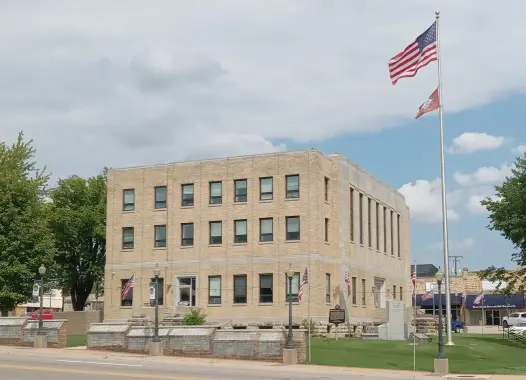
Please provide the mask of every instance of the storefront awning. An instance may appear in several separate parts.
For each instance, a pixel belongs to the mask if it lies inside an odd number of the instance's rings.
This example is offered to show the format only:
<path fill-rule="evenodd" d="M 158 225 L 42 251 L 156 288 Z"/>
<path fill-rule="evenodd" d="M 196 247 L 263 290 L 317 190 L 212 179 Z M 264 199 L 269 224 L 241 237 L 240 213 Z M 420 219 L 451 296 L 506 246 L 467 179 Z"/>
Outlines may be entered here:
<path fill-rule="evenodd" d="M 509 296 L 498 294 L 485 294 L 484 297 L 484 303 L 481 302 L 475 305 L 473 303 L 477 296 L 478 295 L 468 295 L 466 301 L 466 309 L 482 309 L 483 306 L 486 309 L 521 309 L 525 308 L 525 300 L 523 294 L 513 294 Z"/>
<path fill-rule="evenodd" d="M 439 295 L 437 294 L 434 295 L 434 301 L 432 297 L 422 300 L 423 294 L 417 294 L 416 299 L 416 306 L 428 307 L 432 307 L 434 304 L 437 308 L 439 305 Z M 450 294 L 451 306 L 461 306 L 462 298 L 460 294 Z M 446 301 L 445 294 L 442 294 L 441 297 L 443 307 L 447 306 L 446 305 Z M 413 303 L 414 306 L 414 300 Z"/>

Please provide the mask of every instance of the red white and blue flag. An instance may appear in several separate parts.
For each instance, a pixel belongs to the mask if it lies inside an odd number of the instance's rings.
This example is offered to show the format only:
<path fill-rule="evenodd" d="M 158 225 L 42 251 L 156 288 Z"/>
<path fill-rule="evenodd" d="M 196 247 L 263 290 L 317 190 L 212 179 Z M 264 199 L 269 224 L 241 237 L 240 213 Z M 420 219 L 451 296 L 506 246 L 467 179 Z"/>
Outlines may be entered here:
<path fill-rule="evenodd" d="M 304 288 L 308 283 L 308 268 L 306 265 L 305 269 L 300 287 L 298 293 L 298 301 L 302 301 L 301 300 L 303 294 Z"/>
<path fill-rule="evenodd" d="M 425 300 L 429 299 L 433 298 L 433 290 L 430 290 L 430 291 L 422 295 L 421 298 L 422 301 L 427 301 Z"/>
<path fill-rule="evenodd" d="M 393 85 L 395 85 L 399 79 L 406 77 L 413 77 L 416 75 L 420 68 L 427 66 L 429 63 L 438 59 L 437 36 L 437 25 L 436 20 L 425 32 L 420 35 L 402 51 L 390 59 L 388 64 L 389 66 L 390 77 Z"/>
<path fill-rule="evenodd" d="M 122 290 L 121 297 L 122 300 L 124 300 L 128 294 L 130 290 L 134 288 L 136 281 L 136 279 L 135 272 L 132 276 L 126 283 Z"/>
<path fill-rule="evenodd" d="M 477 305 L 481 303 L 482 300 L 483 302 L 484 297 L 484 293 L 482 290 L 481 293 L 477 296 L 473 302 L 474 305 Z"/>

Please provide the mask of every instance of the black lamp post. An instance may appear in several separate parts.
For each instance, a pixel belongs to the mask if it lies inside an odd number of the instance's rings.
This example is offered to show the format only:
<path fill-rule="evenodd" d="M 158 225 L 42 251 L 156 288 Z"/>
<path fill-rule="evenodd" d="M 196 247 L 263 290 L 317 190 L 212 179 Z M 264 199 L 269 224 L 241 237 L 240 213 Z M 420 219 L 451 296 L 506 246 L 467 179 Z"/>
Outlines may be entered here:
<path fill-rule="evenodd" d="M 159 342 L 161 341 L 159 335 L 159 320 L 158 315 L 159 293 L 158 295 L 159 287 L 159 280 L 160 270 L 158 266 L 158 264 L 156 264 L 156 266 L 153 271 L 155 279 L 155 324 L 153 342 Z"/>
<path fill-rule="evenodd" d="M 292 326 L 292 281 L 294 274 L 294 272 L 290 264 L 288 271 L 287 270 L 288 284 L 289 292 L 288 290 L 289 306 L 289 315 L 288 334 L 288 338 L 286 343 L 285 348 L 290 349 L 294 349 L 295 345 L 293 341 Z"/>
<path fill-rule="evenodd" d="M 42 334 L 43 332 L 43 302 L 44 288 L 43 290 L 44 284 L 44 276 L 46 272 L 46 268 L 43 264 L 39 267 L 40 281 L 40 288 L 39 293 L 40 299 L 39 320 L 39 333 Z"/>
<path fill-rule="evenodd" d="M 443 311 L 441 293 L 441 287 L 444 274 L 440 269 L 435 275 L 436 280 L 438 285 L 439 303 L 439 323 L 438 327 L 439 331 L 438 342 L 438 350 L 437 359 L 444 359 L 445 357 L 444 353 L 443 330 L 443 324 L 442 315 Z"/>

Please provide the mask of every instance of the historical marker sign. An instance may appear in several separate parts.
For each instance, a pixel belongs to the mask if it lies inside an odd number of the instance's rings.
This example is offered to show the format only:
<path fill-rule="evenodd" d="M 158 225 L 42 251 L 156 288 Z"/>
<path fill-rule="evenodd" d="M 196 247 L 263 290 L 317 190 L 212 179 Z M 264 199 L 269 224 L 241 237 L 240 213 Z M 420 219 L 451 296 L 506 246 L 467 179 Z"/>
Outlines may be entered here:
<path fill-rule="evenodd" d="M 336 325 L 340 324 L 345 323 L 345 310 L 340 308 L 340 306 L 336 304 L 335 308 L 329 310 L 329 323 L 336 324 Z"/>

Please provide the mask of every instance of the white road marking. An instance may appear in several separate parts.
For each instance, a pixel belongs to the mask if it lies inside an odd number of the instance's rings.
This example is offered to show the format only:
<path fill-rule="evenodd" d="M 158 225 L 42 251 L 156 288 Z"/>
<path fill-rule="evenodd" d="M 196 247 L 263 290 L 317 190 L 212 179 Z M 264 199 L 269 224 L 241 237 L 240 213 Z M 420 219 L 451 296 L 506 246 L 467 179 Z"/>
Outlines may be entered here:
<path fill-rule="evenodd" d="M 105 365 L 115 366 L 134 367 L 142 367 L 142 365 L 136 364 L 129 364 L 117 363 L 97 362 L 86 361 L 68 360 L 55 360 L 58 362 L 76 363 L 85 364 Z"/>

